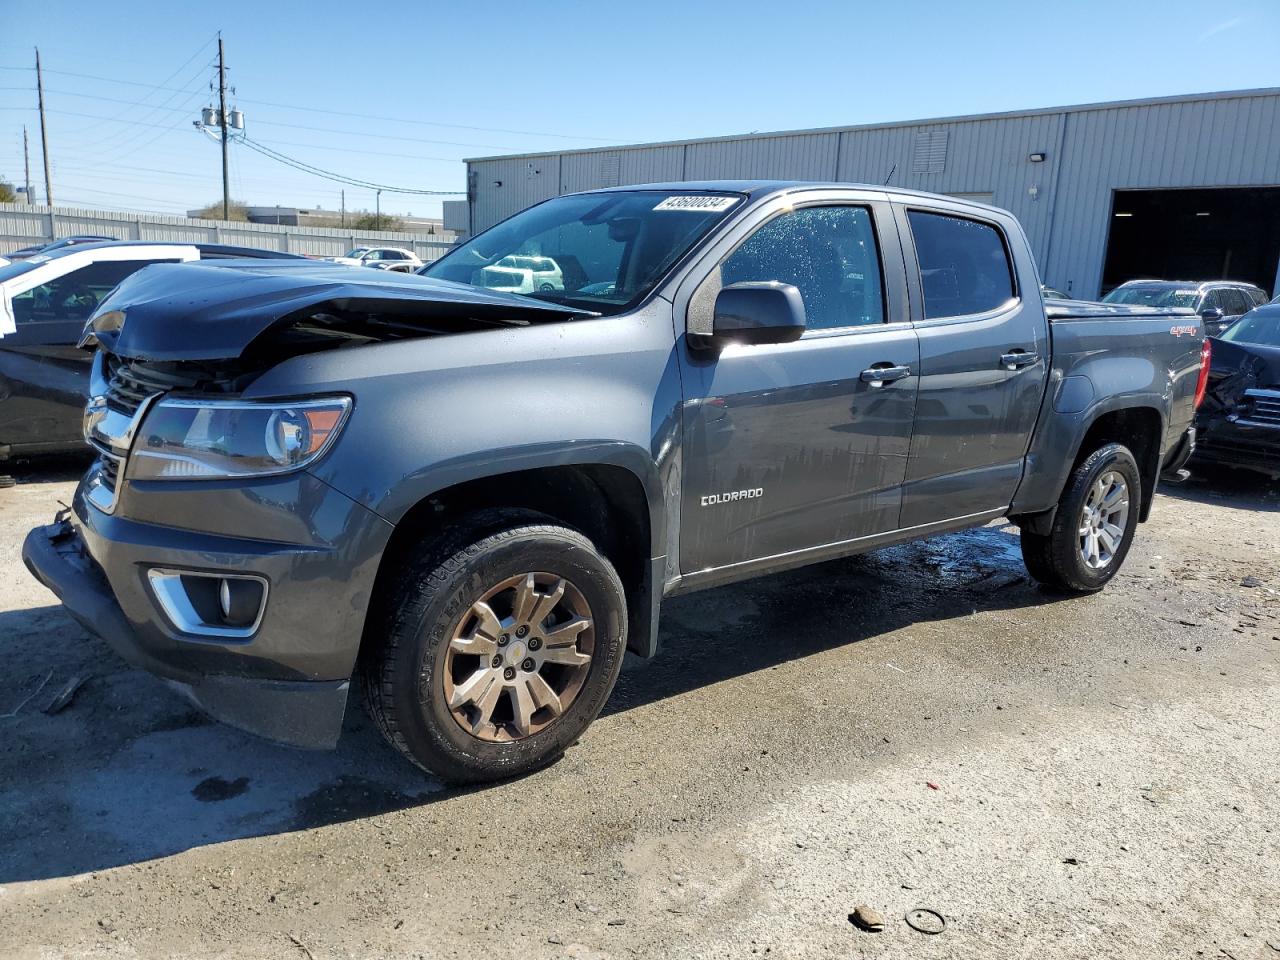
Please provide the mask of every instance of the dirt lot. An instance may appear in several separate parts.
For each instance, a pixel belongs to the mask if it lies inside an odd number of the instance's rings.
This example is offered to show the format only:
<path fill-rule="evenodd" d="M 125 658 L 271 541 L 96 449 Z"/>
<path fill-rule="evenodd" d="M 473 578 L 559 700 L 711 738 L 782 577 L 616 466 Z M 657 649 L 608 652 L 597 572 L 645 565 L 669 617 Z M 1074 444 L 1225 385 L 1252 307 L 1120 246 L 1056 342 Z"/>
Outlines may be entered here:
<path fill-rule="evenodd" d="M 327 754 L 286 751 L 206 721 L 151 677 L 130 669 L 73 624 L 20 565 L 20 538 L 72 495 L 71 472 L 43 470 L 0 497 L 0 956 L 34 957 L 678 957 L 1280 957 L 1280 490 L 1261 481 L 1221 478 L 1165 489 L 1122 574 L 1102 596 L 1062 600 L 1025 581 L 1013 528 L 994 527 L 674 600 L 665 609 L 662 656 L 628 669 L 604 715 L 563 761 L 537 776 L 487 789 L 452 792 L 422 778 L 384 747 L 354 702 L 339 751 Z M 948 924 L 939 936 L 916 934 L 901 918 L 916 906 L 939 910 Z M 62 713 L 43 713 L 51 692 L 76 673 L 93 676 Z M 885 914 L 883 933 L 860 933 L 846 918 L 862 902 Z"/>

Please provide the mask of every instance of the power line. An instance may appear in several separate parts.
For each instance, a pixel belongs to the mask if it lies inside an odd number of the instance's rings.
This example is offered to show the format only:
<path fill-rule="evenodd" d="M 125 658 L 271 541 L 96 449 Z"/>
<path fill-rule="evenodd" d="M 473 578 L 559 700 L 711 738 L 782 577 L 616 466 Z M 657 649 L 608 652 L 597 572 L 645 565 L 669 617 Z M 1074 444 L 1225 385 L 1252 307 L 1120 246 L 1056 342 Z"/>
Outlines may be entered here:
<path fill-rule="evenodd" d="M 499 145 L 465 142 L 447 141 L 371 133 L 360 131 L 340 130 L 309 125 L 294 124 L 276 121 L 254 120 L 256 125 L 283 127 L 360 138 L 365 137 L 419 143 L 475 148 L 483 148 L 504 150 L 514 148 L 507 145 Z"/>
<path fill-rule="evenodd" d="M 627 138 L 605 138 L 504 128 L 497 128 L 401 118 L 319 108 L 244 98 L 240 97 L 240 102 L 257 105 L 355 118 L 427 126 L 431 126 L 487 132 L 496 132 L 530 136 L 615 143 Z"/>
<path fill-rule="evenodd" d="M 373 151 L 361 148 L 344 147 L 279 140 L 273 138 L 269 141 L 257 141 L 269 145 L 277 145 L 297 147 L 304 147 L 310 149 L 349 153 L 370 156 L 453 163 L 460 163 L 462 158 L 453 158 L 379 151 Z"/>
<path fill-rule="evenodd" d="M 295 168 L 332 181 L 384 192 L 428 196 L 462 196 L 466 191 L 443 191 L 396 187 L 353 178 L 317 167 L 284 155 L 243 135 L 237 141 L 270 158 Z"/>
<path fill-rule="evenodd" d="M 95 95 L 77 93 L 69 91 L 48 88 L 47 93 L 83 99 L 87 99 L 139 107 L 147 108 L 149 112 L 182 112 L 185 108 L 171 107 L 162 107 L 156 104 L 150 104 L 145 102 L 133 101 Z M 178 93 L 192 93 L 198 91 L 186 90 Z M 11 88 L 27 90 L 31 88 Z"/>

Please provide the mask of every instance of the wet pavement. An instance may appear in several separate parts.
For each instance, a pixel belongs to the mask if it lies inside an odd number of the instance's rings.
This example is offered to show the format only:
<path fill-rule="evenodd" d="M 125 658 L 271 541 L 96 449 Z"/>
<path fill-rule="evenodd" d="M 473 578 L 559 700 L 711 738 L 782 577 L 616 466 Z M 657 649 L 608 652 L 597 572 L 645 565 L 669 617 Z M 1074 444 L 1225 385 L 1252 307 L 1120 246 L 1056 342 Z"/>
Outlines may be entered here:
<path fill-rule="evenodd" d="M 927 957 L 1271 956 L 1268 940 L 1280 947 L 1280 771 L 1274 759 L 1280 719 L 1280 490 L 1248 476 L 1219 475 L 1164 489 L 1122 573 L 1103 595 L 1069 599 L 1043 591 L 1025 577 L 1014 528 L 994 526 L 675 599 L 665 606 L 660 657 L 629 663 L 604 714 L 558 765 L 521 781 L 459 792 L 424 778 L 385 747 L 354 700 L 338 751 L 317 754 L 281 749 L 206 720 L 156 680 L 130 668 L 72 623 L 20 565 L 20 538 L 70 497 L 77 463 L 18 472 L 19 486 L 0 491 L 0 650 L 0 853 L 0 955 L 162 957 L 741 957 L 750 955 Z M 947 928 L 935 937 L 915 932 L 902 918 L 917 907 L 941 912 Z M 61 713 L 41 712 L 54 691 L 81 674 L 91 677 Z M 886 918 L 882 933 L 861 932 L 847 918 L 862 903 Z"/>

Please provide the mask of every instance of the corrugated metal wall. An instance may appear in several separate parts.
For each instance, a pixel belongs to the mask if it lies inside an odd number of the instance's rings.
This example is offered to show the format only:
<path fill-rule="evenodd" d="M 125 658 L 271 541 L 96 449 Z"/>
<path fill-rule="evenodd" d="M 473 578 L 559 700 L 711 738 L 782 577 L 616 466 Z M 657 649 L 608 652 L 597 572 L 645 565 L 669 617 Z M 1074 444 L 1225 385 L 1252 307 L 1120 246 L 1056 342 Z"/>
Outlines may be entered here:
<path fill-rule="evenodd" d="M 627 147 L 469 161 L 473 230 L 477 232 L 536 202 L 559 194 L 611 185 L 702 179 L 785 179 L 885 183 L 940 193 L 989 193 L 1023 222 L 1046 283 L 1085 298 L 1098 296 L 1114 189 L 1280 186 L 1280 91 L 1270 90 L 972 118 Z M 1045 153 L 1045 162 L 1030 162 L 1031 153 Z M 936 159 L 945 138 L 945 158 L 939 166 Z"/>
<path fill-rule="evenodd" d="M 18 204 L 0 204 L 0 252 L 77 234 L 110 236 L 130 240 L 219 243 L 322 256 L 340 256 L 357 244 L 395 246 L 411 249 L 425 261 L 437 259 L 452 246 L 451 242 L 428 239 L 423 235 L 215 221 L 146 214 L 132 214 L 57 206 L 52 207 Z"/>

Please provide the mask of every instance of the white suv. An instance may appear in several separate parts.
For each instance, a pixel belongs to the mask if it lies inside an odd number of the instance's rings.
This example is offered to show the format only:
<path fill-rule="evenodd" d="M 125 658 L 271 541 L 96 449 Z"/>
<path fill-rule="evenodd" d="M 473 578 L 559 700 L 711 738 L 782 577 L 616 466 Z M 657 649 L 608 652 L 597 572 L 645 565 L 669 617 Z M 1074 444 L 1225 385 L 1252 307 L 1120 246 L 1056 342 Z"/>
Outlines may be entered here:
<path fill-rule="evenodd" d="M 550 257 L 526 255 L 508 255 L 480 271 L 479 284 L 490 289 L 523 294 L 564 290 L 564 279 L 560 266 Z"/>
<path fill-rule="evenodd" d="M 399 272 L 413 272 L 423 266 L 423 262 L 411 251 L 403 248 L 385 247 L 355 247 L 344 256 L 331 258 L 334 262 L 354 266 L 364 266 Z"/>

